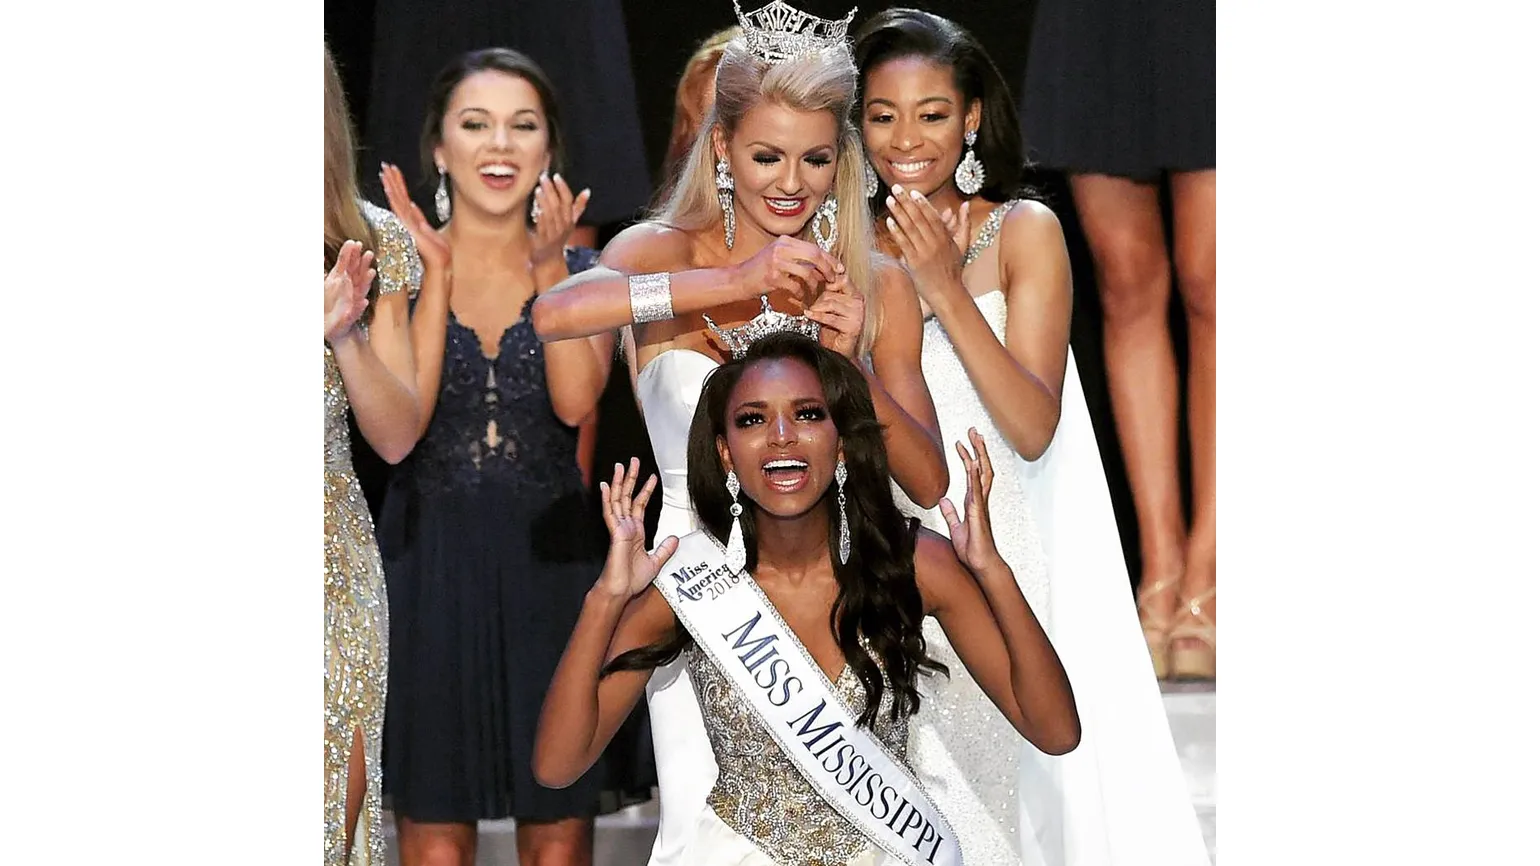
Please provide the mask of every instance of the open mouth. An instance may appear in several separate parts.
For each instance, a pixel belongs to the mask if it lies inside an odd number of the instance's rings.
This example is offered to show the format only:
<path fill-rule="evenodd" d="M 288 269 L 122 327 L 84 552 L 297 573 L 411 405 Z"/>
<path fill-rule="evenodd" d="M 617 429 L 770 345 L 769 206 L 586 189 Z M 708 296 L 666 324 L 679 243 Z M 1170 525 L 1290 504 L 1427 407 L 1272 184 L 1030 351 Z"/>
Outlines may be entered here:
<path fill-rule="evenodd" d="M 514 186 L 518 172 L 516 167 L 508 163 L 491 163 L 479 167 L 479 174 L 484 184 L 493 189 L 502 190 L 510 189 Z"/>
<path fill-rule="evenodd" d="M 935 159 L 904 161 L 896 161 L 889 159 L 887 163 L 895 176 L 901 179 L 912 179 L 924 175 L 936 161 Z"/>
<path fill-rule="evenodd" d="M 803 198 L 780 198 L 764 197 L 767 207 L 774 215 L 781 217 L 793 217 L 801 215 L 805 209 L 807 200 Z"/>
<path fill-rule="evenodd" d="M 762 467 L 763 474 L 772 489 L 780 493 L 794 493 L 802 489 L 806 484 L 809 476 L 807 462 L 793 458 L 780 458 L 765 462 Z"/>

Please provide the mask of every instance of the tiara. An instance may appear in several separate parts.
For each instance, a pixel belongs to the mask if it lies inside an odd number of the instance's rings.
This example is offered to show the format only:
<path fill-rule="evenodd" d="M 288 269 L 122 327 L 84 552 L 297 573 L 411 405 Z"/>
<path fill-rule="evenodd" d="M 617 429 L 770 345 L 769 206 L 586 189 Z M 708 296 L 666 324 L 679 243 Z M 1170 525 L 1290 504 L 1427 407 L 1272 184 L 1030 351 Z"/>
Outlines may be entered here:
<path fill-rule="evenodd" d="M 834 47 L 846 47 L 846 34 L 856 12 L 854 7 L 844 20 L 827 20 L 801 11 L 780 0 L 774 0 L 754 12 L 745 14 L 738 2 L 734 0 L 734 7 L 748 48 L 761 58 L 772 63 L 787 62 Z"/>
<path fill-rule="evenodd" d="M 703 316 L 709 328 L 729 350 L 734 360 L 743 358 L 753 344 L 775 333 L 786 332 L 798 333 L 817 341 L 820 333 L 820 325 L 804 316 L 793 316 L 772 309 L 767 295 L 761 295 L 762 309 L 761 313 L 744 325 L 721 330 L 708 316 Z"/>

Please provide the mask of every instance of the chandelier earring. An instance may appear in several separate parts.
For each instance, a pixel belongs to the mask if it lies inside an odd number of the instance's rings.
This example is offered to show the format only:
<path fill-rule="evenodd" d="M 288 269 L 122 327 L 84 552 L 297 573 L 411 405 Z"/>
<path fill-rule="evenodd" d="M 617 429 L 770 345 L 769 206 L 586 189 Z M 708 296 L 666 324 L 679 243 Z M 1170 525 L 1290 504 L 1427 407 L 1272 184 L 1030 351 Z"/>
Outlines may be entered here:
<path fill-rule="evenodd" d="M 735 214 L 733 204 L 734 181 L 730 171 L 730 166 L 726 158 L 719 158 L 716 163 L 716 183 L 719 203 L 723 212 L 725 241 L 727 249 L 731 250 L 734 244 L 735 236 Z"/>
<path fill-rule="evenodd" d="M 868 199 L 875 198 L 881 189 L 881 184 L 879 176 L 869 161 L 863 160 L 865 184 L 864 192 Z"/>
<path fill-rule="evenodd" d="M 448 187 L 447 171 L 444 166 L 437 166 L 439 174 L 439 182 L 435 194 L 435 208 L 436 214 L 441 224 L 447 222 L 451 215 L 451 202 Z"/>
<path fill-rule="evenodd" d="M 965 133 L 964 139 L 967 150 L 954 173 L 955 186 L 963 194 L 968 196 L 975 195 L 982 187 L 986 178 L 984 167 L 974 152 L 974 145 L 977 139 L 977 130 L 970 130 Z"/>
<path fill-rule="evenodd" d="M 832 190 L 824 199 L 815 212 L 812 222 L 812 230 L 818 246 L 826 252 L 831 252 L 838 239 L 837 219 L 838 215 L 838 202 L 834 195 Z"/>
<path fill-rule="evenodd" d="M 729 565 L 735 573 L 742 572 L 746 564 L 746 550 L 741 521 L 743 507 L 738 500 L 741 487 L 735 471 L 729 469 L 726 480 L 726 488 L 732 500 L 729 511 L 733 521 L 726 550 L 726 557 Z"/>
<path fill-rule="evenodd" d="M 839 515 L 839 528 L 838 551 L 841 565 L 848 564 L 851 550 L 851 537 L 847 512 L 847 499 L 845 491 L 845 484 L 848 478 L 848 472 L 842 456 L 837 463 L 835 473 L 835 478 L 837 485 L 837 495 Z"/>

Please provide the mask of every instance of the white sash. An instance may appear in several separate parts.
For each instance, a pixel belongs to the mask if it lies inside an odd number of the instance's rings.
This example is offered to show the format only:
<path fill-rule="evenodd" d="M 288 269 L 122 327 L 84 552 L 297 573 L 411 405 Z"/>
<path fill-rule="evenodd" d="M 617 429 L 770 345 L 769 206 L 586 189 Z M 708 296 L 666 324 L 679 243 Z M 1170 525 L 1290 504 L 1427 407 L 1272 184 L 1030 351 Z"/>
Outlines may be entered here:
<path fill-rule="evenodd" d="M 815 790 L 880 848 L 910 866 L 962 866 L 962 857 L 955 833 L 909 770 L 866 730 L 856 726 L 856 718 L 834 692 L 833 686 L 748 573 L 733 573 L 719 544 L 703 530 L 685 535 L 654 583 L 693 638 L 754 712 L 760 724 Z"/>

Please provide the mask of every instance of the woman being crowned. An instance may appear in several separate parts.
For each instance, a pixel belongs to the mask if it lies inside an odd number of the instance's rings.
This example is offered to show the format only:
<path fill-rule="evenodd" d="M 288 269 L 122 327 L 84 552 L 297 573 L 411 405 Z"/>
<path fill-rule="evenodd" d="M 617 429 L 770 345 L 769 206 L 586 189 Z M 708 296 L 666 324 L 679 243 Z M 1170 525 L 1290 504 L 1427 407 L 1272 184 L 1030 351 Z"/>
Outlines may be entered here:
<path fill-rule="evenodd" d="M 687 483 L 687 443 L 705 380 L 736 352 L 765 332 L 791 328 L 850 360 L 865 384 L 893 480 L 919 506 L 935 507 L 949 482 L 939 423 L 920 365 L 922 318 L 913 282 L 898 262 L 877 254 L 866 186 L 864 149 L 852 119 L 859 75 L 845 34 L 851 18 L 826 22 L 777 1 L 750 13 L 737 10 L 742 36 L 726 45 L 715 75 L 713 103 L 657 214 L 621 233 L 604 248 L 599 266 L 573 276 L 535 300 L 530 319 L 542 341 L 566 340 L 623 329 L 633 382 L 659 471 L 660 514 L 656 537 L 685 536 L 711 518 Z M 650 866 L 700 866 L 687 855 L 714 781 L 731 777 L 713 752 L 701 708 L 710 703 L 711 674 L 677 653 L 669 663 L 658 662 L 646 691 L 659 778 L 661 814 Z"/>
<path fill-rule="evenodd" d="M 611 544 L 606 564 L 587 599 L 545 701 L 536 740 L 534 770 L 542 784 L 560 787 L 578 778 L 595 761 L 643 693 L 653 668 L 682 658 L 697 686 L 707 736 L 719 770 L 680 857 L 695 866 L 884 866 L 963 863 L 956 833 L 906 763 L 908 723 L 919 706 L 918 677 L 946 674 L 926 652 L 920 623 L 934 616 L 965 668 L 1022 738 L 1051 755 L 1076 747 L 1081 730 L 1071 688 L 1057 654 L 994 544 L 987 504 L 993 473 L 982 438 L 973 430 L 970 449 L 956 442 L 969 482 L 960 508 L 942 499 L 950 539 L 903 517 L 892 497 L 886 452 L 866 378 L 853 362 L 787 326 L 740 341 L 741 353 L 710 373 L 695 412 L 688 440 L 688 485 L 702 528 L 645 550 L 643 515 L 657 478 L 637 489 L 637 461 L 600 486 Z"/>

